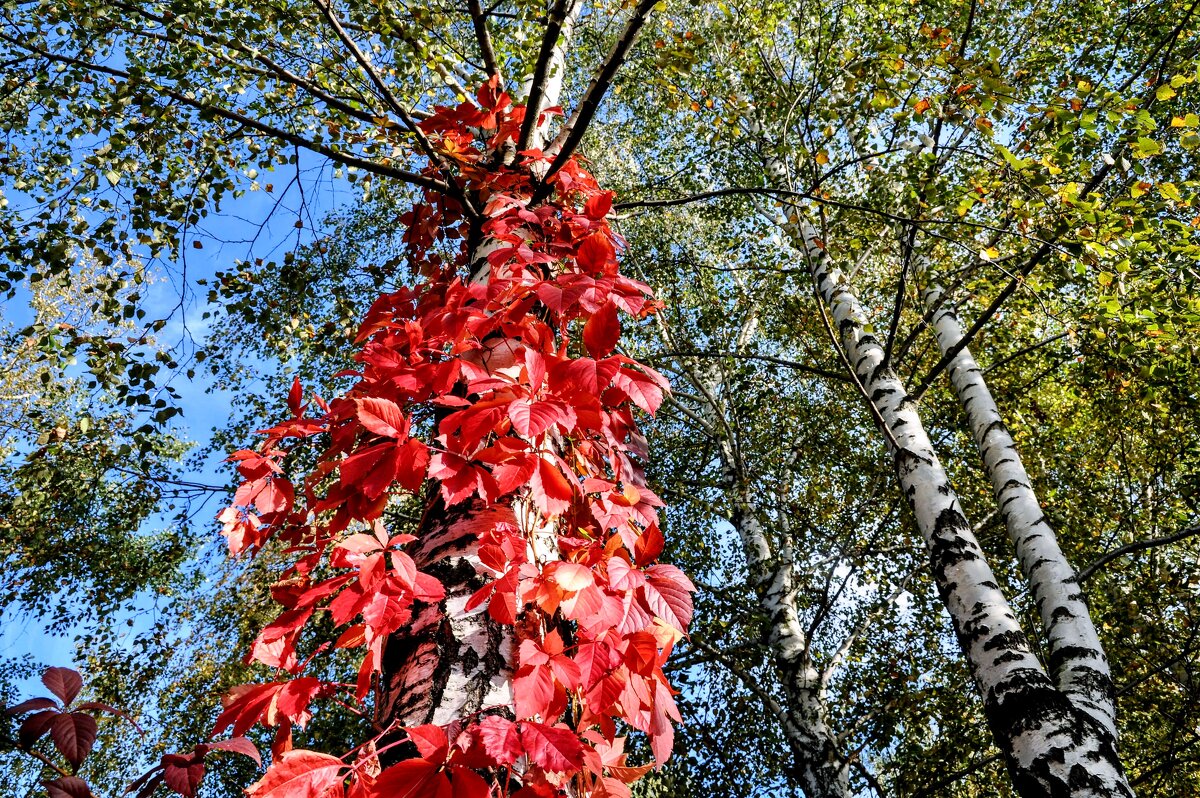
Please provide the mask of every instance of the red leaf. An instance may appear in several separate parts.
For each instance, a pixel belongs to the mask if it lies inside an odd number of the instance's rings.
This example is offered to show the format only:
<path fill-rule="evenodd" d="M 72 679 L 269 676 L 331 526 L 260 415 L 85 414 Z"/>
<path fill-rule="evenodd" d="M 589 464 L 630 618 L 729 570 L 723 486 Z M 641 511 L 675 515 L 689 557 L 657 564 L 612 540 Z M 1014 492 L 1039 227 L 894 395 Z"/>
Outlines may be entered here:
<path fill-rule="evenodd" d="M 621 329 L 616 305 L 611 301 L 607 301 L 603 307 L 589 318 L 584 327 L 583 334 L 583 341 L 590 355 L 595 358 L 604 357 L 611 353 L 620 337 Z"/>
<path fill-rule="evenodd" d="M 559 562 L 554 568 L 551 578 L 566 591 L 577 591 L 594 584 L 594 578 L 591 569 L 581 564 L 568 562 Z"/>
<path fill-rule="evenodd" d="M 635 543 L 633 552 L 638 565 L 643 567 L 654 561 L 661 553 L 664 547 L 664 538 L 656 523 L 652 524 L 644 530 Z"/>
<path fill-rule="evenodd" d="M 302 729 L 311 717 L 308 707 L 315 698 L 325 691 L 325 683 L 313 677 L 299 677 L 288 682 L 276 693 L 267 717 L 267 722 L 271 725 L 279 725 L 282 718 Z M 257 754 L 257 749 L 250 745 L 255 754 L 247 754 L 252 756 Z M 239 736 L 240 741 L 246 739 Z"/>
<path fill-rule="evenodd" d="M 604 231 L 597 231 L 582 241 L 576 254 L 576 262 L 581 271 L 592 274 L 601 273 L 610 271 L 610 266 L 616 266 L 615 252 L 608 233 Z"/>
<path fill-rule="evenodd" d="M 552 674 L 547 666 L 542 665 L 530 668 L 528 673 L 513 678 L 513 688 L 515 711 L 518 718 L 528 718 L 547 715 L 555 697 L 555 689 Z"/>
<path fill-rule="evenodd" d="M 357 416 L 361 424 L 368 430 L 380 436 L 400 439 L 408 437 L 409 422 L 400 407 L 390 400 L 372 397 L 355 401 Z"/>
<path fill-rule="evenodd" d="M 300 413 L 303 390 L 298 376 L 295 376 L 288 396 L 288 407 L 294 417 Z"/>
<path fill-rule="evenodd" d="M 478 728 L 485 752 L 497 762 L 502 765 L 512 765 L 523 752 L 518 729 L 516 724 L 503 717 L 492 715 L 484 718 L 479 724 Z"/>
<path fill-rule="evenodd" d="M 18 734 L 19 743 L 24 748 L 29 748 L 47 732 L 54 721 L 61 713 L 57 710 L 46 710 L 37 713 L 25 719 L 20 727 Z"/>
<path fill-rule="evenodd" d="M 599 361 L 589 358 L 579 358 L 574 360 L 567 361 L 555 367 L 552 377 L 559 383 L 557 390 L 561 393 L 567 395 L 578 393 L 597 398 L 610 386 L 619 366 L 613 358 Z"/>
<path fill-rule="evenodd" d="M 531 440 L 537 438 L 561 419 L 564 414 L 562 406 L 554 402 L 539 401 L 521 398 L 514 401 L 509 405 L 508 414 L 513 423 L 514 428 L 523 437 Z"/>
<path fill-rule="evenodd" d="M 296 749 L 285 753 L 269 768 L 263 778 L 246 789 L 247 798 L 340 798 L 344 795 L 342 770 L 345 766 L 340 759 L 326 754 L 302 749 Z"/>
<path fill-rule="evenodd" d="M 41 710 L 57 708 L 58 704 L 51 699 L 43 697 L 39 697 L 27 700 L 6 709 L 5 713 L 13 716 L 18 715 L 34 710 Z"/>
<path fill-rule="evenodd" d="M 373 798 L 451 798 L 450 786 L 445 774 L 439 771 L 439 766 L 421 759 L 413 759 L 400 762 L 381 773 L 368 793 Z"/>
<path fill-rule="evenodd" d="M 693 615 L 693 604 L 691 594 L 695 589 L 689 579 L 675 566 L 660 564 L 650 567 L 647 571 L 648 583 L 642 589 L 649 607 L 660 619 L 686 633 Z"/>
<path fill-rule="evenodd" d="M 92 716 L 82 712 L 60 713 L 51 723 L 51 737 L 57 749 L 73 766 L 78 767 L 94 745 L 97 731 L 97 723 Z"/>
<path fill-rule="evenodd" d="M 614 194 L 612 191 L 605 191 L 590 197 L 585 204 L 584 212 L 590 218 L 597 221 L 602 220 L 611 211 Z"/>
<path fill-rule="evenodd" d="M 583 748 L 576 734 L 564 726 L 551 726 L 524 720 L 521 724 L 521 740 L 531 762 L 547 771 L 563 773 L 573 772 L 583 765 Z"/>
<path fill-rule="evenodd" d="M 232 724 L 232 734 L 236 736 L 241 735 L 257 722 L 278 691 L 283 687 L 285 683 L 269 683 L 257 685 L 248 684 L 236 686 L 222 697 L 223 711 L 218 717 L 213 730 L 213 735 Z"/>
<path fill-rule="evenodd" d="M 663 390 L 656 380 L 642 372 L 633 369 L 621 368 L 615 376 L 615 383 L 630 399 L 636 406 L 653 416 L 663 400 Z"/>
<path fill-rule="evenodd" d="M 70 704 L 82 689 L 82 679 L 79 673 L 72 669 L 60 667 L 50 667 L 45 670 L 41 678 L 44 685 L 57 697 L 61 700 L 64 706 Z"/>
<path fill-rule="evenodd" d="M 405 489 L 413 493 L 420 489 L 425 478 L 430 458 L 429 450 L 425 443 L 415 438 L 411 438 L 400 447 L 395 478 Z"/>
<path fill-rule="evenodd" d="M 543 458 L 539 458 L 530 483 L 531 493 L 537 508 L 546 516 L 560 515 L 569 508 L 574 495 L 572 484 L 557 466 Z"/>
<path fill-rule="evenodd" d="M 486 781 L 476 773 L 466 768 L 460 767 L 453 767 L 451 771 L 452 798 L 488 798 L 492 795 L 491 790 Z"/>
<path fill-rule="evenodd" d="M 88 784 L 82 779 L 76 776 L 65 776 L 51 781 L 44 782 L 49 798 L 93 798 Z"/>
<path fill-rule="evenodd" d="M 252 758 L 255 762 L 261 766 L 261 757 L 257 748 L 247 737 L 235 737 L 230 739 L 209 743 L 208 747 L 212 749 L 238 753 Z"/>
<path fill-rule="evenodd" d="M 449 750 L 449 742 L 445 730 L 439 726 L 430 724 L 405 729 L 416 747 L 421 757 L 428 762 L 439 765 L 446 761 Z"/>
<path fill-rule="evenodd" d="M 167 787 L 176 793 L 187 798 L 194 798 L 205 773 L 205 767 L 201 757 L 194 754 L 190 756 L 178 755 L 168 755 L 163 757 L 163 780 Z"/>

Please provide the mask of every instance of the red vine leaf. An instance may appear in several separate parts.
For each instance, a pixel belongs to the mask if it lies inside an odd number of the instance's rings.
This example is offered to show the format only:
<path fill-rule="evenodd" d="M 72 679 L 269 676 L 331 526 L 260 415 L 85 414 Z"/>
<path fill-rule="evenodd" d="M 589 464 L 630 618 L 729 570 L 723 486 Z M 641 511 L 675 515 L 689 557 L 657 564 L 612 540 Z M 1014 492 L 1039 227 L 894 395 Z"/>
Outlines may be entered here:
<path fill-rule="evenodd" d="M 49 798 L 94 798 L 88 784 L 82 779 L 76 776 L 69 775 L 50 781 L 44 782 Z"/>
<path fill-rule="evenodd" d="M 97 723 L 92 716 L 82 712 L 59 713 L 53 720 L 50 726 L 51 738 L 59 752 L 74 766 L 78 767 L 94 746 L 97 732 Z"/>
<path fill-rule="evenodd" d="M 19 729 L 18 734 L 18 739 L 22 748 L 28 749 L 46 734 L 57 717 L 62 713 L 55 709 L 38 712 L 25 719 Z"/>
<path fill-rule="evenodd" d="M 19 715 L 33 710 L 58 709 L 58 704 L 51 699 L 43 697 L 37 697 L 19 703 L 6 709 L 6 714 L 13 716 Z"/>
<path fill-rule="evenodd" d="M 590 355 L 595 358 L 605 357 L 613 351 L 619 339 L 621 331 L 617 308 L 613 302 L 609 301 L 585 323 L 583 334 L 584 343 Z"/>
<path fill-rule="evenodd" d="M 78 672 L 72 669 L 61 667 L 49 667 L 43 673 L 41 679 L 43 683 L 54 695 L 60 699 L 64 706 L 69 705 L 75 698 L 82 688 L 82 678 Z"/>
<path fill-rule="evenodd" d="M 523 746 L 531 762 L 548 771 L 563 773 L 572 772 L 580 768 L 583 762 L 583 747 L 574 731 L 564 726 L 550 726 L 530 721 L 522 721 L 520 733 Z"/>
<path fill-rule="evenodd" d="M 409 422 L 400 407 L 390 400 L 379 398 L 356 399 L 357 418 L 362 425 L 369 431 L 381 436 L 399 439 L 408 437 Z"/>
<path fill-rule="evenodd" d="M 345 766 L 340 759 L 326 754 L 302 749 L 295 749 L 285 753 L 272 765 L 261 779 L 246 789 L 247 798 L 341 798 L 344 794 L 342 772 Z"/>

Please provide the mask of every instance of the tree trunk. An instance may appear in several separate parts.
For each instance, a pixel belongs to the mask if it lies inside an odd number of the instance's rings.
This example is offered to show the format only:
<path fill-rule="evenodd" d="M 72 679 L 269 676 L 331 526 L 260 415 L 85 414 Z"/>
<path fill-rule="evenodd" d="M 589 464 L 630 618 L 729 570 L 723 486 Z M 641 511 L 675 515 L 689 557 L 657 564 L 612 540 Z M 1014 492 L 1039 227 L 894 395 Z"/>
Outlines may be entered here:
<path fill-rule="evenodd" d="M 809 798 L 846 798 L 850 795 L 847 760 L 842 756 L 829 726 L 824 684 L 821 673 L 813 664 L 806 634 L 796 609 L 790 548 L 773 556 L 768 541 L 747 497 L 742 496 L 731 520 L 740 538 L 747 561 L 750 580 L 768 624 L 768 644 L 772 653 L 778 678 L 786 697 L 787 722 L 783 730 L 793 754 L 792 774 Z"/>
<path fill-rule="evenodd" d="M 979 366 L 966 346 L 948 363 L 948 373 L 955 392 L 966 413 L 1001 514 L 1038 609 L 1049 650 L 1050 669 L 1058 688 L 1116 738 L 1115 698 L 1109 666 L 1073 569 L 1066 559 L 1050 526 L 1014 443 L 1007 430 Z M 922 292 L 943 355 L 962 341 L 964 331 L 953 306 L 947 302 L 942 308 L 942 289 L 936 285 Z"/>
<path fill-rule="evenodd" d="M 410 625 L 390 638 L 383 661 L 380 722 L 409 726 L 431 723 L 443 725 L 487 709 L 511 709 L 513 703 L 512 678 L 515 662 L 512 628 L 495 622 L 486 611 L 465 612 L 465 605 L 473 593 L 483 585 L 483 568 L 478 557 L 478 534 L 502 520 L 514 524 L 521 509 L 503 505 L 485 510 L 480 502 L 466 503 L 447 509 L 438 494 L 428 502 L 418 535 L 422 543 L 414 558 L 418 567 L 441 580 L 447 595 L 439 606 L 429 606 L 416 613 Z M 558 105 L 563 81 L 565 53 L 582 3 L 572 0 L 567 4 L 560 34 L 550 58 L 550 71 L 537 110 Z M 471 283 L 487 283 L 490 273 L 488 255 L 503 244 L 484 237 L 476 226 L 469 240 L 474 244 L 469 257 Z M 531 561 L 557 557 L 557 538 L 553 530 L 538 530 L 538 548 L 555 550 L 531 552 Z M 543 147 L 548 127 L 542 124 L 533 128 L 530 148 Z M 502 339 L 497 339 L 497 350 L 503 349 Z"/>
<path fill-rule="evenodd" d="M 1133 795 L 1116 754 L 1112 735 L 1088 713 L 1082 712 L 1053 683 L 1028 645 L 1021 627 L 999 587 L 917 413 L 902 383 L 884 362 L 884 349 L 868 330 L 869 320 L 844 275 L 834 266 L 813 227 L 795 217 L 785 227 L 799 249 L 805 254 L 812 277 L 833 321 L 850 364 L 885 426 L 897 478 L 929 551 L 932 574 L 974 678 L 994 740 L 1004 756 L 1016 790 L 1023 798 L 1108 798 Z"/>
<path fill-rule="evenodd" d="M 784 543 L 776 553 L 758 515 L 745 462 L 740 457 L 730 425 L 720 417 L 723 411 L 717 399 L 719 381 L 689 369 L 688 376 L 706 400 L 705 422 L 720 454 L 726 493 L 732 508 L 729 520 L 738 535 L 747 565 L 747 582 L 753 590 L 766 621 L 766 641 L 774 663 L 777 682 L 784 695 L 784 704 L 769 707 L 779 720 L 792 757 L 789 775 L 800 785 L 807 798 L 849 798 L 849 762 L 841 752 L 828 722 L 827 677 L 814 665 L 808 637 L 799 617 L 790 543 Z M 739 349 L 747 344 L 758 325 L 753 313 L 738 338 Z M 661 331 L 668 341 L 672 335 L 660 318 Z"/>

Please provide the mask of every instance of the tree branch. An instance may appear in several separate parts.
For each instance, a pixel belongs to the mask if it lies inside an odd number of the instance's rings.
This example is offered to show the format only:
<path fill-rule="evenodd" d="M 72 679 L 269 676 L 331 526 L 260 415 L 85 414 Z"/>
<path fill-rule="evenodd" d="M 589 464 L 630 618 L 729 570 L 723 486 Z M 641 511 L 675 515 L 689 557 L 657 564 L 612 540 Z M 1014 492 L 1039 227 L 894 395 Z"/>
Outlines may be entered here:
<path fill-rule="evenodd" d="M 678 357 L 729 358 L 749 360 L 758 360 L 783 366 L 798 371 L 846 383 L 850 382 L 849 378 L 842 374 L 791 360 L 768 355 L 696 351 L 692 352 L 678 351 L 656 353 L 653 357 L 657 358 Z"/>
<path fill-rule="evenodd" d="M 1069 336 L 1069 332 L 1063 332 L 1058 334 L 1033 343 L 1011 354 L 1006 356 L 986 367 L 983 371 L 984 375 L 1040 348 L 1048 345 Z"/>
<path fill-rule="evenodd" d="M 518 152 L 528 149 L 541 112 L 541 105 L 549 70 L 558 40 L 569 11 L 575 0 L 556 0 L 551 10 L 533 73 L 532 81 L 526 102 L 526 109 L 519 135 L 516 148 Z M 474 4 L 478 0 L 469 0 Z"/>
<path fill-rule="evenodd" d="M 614 46 L 608 57 L 594 76 L 572 116 L 564 126 L 549 149 L 557 153 L 542 180 L 542 184 L 535 192 L 530 204 L 536 204 L 547 197 L 551 189 L 549 181 L 574 153 L 619 69 L 623 64 L 639 32 L 659 0 L 639 0 L 621 36 Z"/>
<path fill-rule="evenodd" d="M 1184 540 L 1200 533 L 1200 526 L 1192 526 L 1167 536 L 1137 541 L 1119 547 L 1103 555 L 1076 572 L 1076 579 L 1081 583 L 1090 578 L 1098 569 L 1119 558 L 1155 547 L 1167 545 Z"/>
<path fill-rule="evenodd" d="M 16 40 L 1 32 L 0 39 L 53 62 L 66 64 L 124 80 L 135 86 L 147 85 L 149 94 L 169 98 L 200 111 L 237 123 L 263 134 L 325 156 L 339 163 L 443 193 L 448 193 L 450 187 L 442 182 L 423 175 L 351 155 L 220 106 L 207 104 L 175 89 L 134 78 L 126 71 L 47 51 L 34 45 Z"/>
<path fill-rule="evenodd" d="M 503 78 L 497 60 L 486 22 L 487 15 L 491 13 L 491 8 L 486 12 L 482 9 L 478 0 L 468 0 L 468 8 L 471 16 L 475 34 L 485 66 L 489 76 L 495 76 L 497 80 L 502 82 Z"/>

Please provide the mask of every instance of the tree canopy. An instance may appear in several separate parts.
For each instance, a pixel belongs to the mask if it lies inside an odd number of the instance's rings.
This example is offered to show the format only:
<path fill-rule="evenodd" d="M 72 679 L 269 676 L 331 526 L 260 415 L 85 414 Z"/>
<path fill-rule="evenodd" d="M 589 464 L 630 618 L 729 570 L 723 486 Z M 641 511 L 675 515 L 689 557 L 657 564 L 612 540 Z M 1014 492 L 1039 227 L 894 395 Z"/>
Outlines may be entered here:
<path fill-rule="evenodd" d="M 1200 36 L 1193 2 L 799 2 L 395 4 L 231 0 L 217 3 L 15 0 L 0 16 L 0 234 L 6 304 L 0 398 L 0 543 L 6 567 L 0 609 L 75 638 L 89 697 L 132 714 L 149 734 L 97 710 L 101 744 L 84 767 L 95 795 L 116 794 L 162 755 L 186 750 L 210 767 L 201 795 L 269 794 L 292 767 L 322 796 L 370 779 L 411 790 L 551 794 L 572 771 L 578 793 L 661 795 L 1193 795 L 1200 787 L 1197 609 L 1200 470 L 1197 118 Z M 30 744 L 12 720 L 3 769 L 29 795 L 78 766 L 51 737 Z M 393 618 L 327 602 L 349 566 L 405 576 Z M 429 542 L 486 512 L 480 502 L 542 519 L 528 551 L 494 530 L 448 555 Z M 658 620 L 620 631 L 624 660 L 579 683 L 605 628 L 583 585 Z M 438 608 L 444 684 L 517 684 L 509 698 L 413 684 L 425 606 Z M 246 690 L 291 680 L 322 700 L 348 684 L 336 700 L 256 717 Z M 270 754 L 266 777 L 251 760 L 202 749 L 220 715 Z M 500 758 L 469 759 L 477 717 L 522 741 Z M 318 560 L 301 528 L 362 549 Z M 214 432 L 188 425 L 204 404 L 229 400 Z M 475 659 L 444 654 L 474 634 L 492 636 Z M 459 617 L 447 606 L 474 593 L 487 612 Z M 240 474 L 205 465 L 236 450 Z M 183 783 L 163 758 L 161 790 Z M 221 525 L 233 549 L 258 555 L 224 560 Z M 628 764 L 613 740 L 632 730 Z M 682 595 L 697 588 L 690 628 Z"/>

